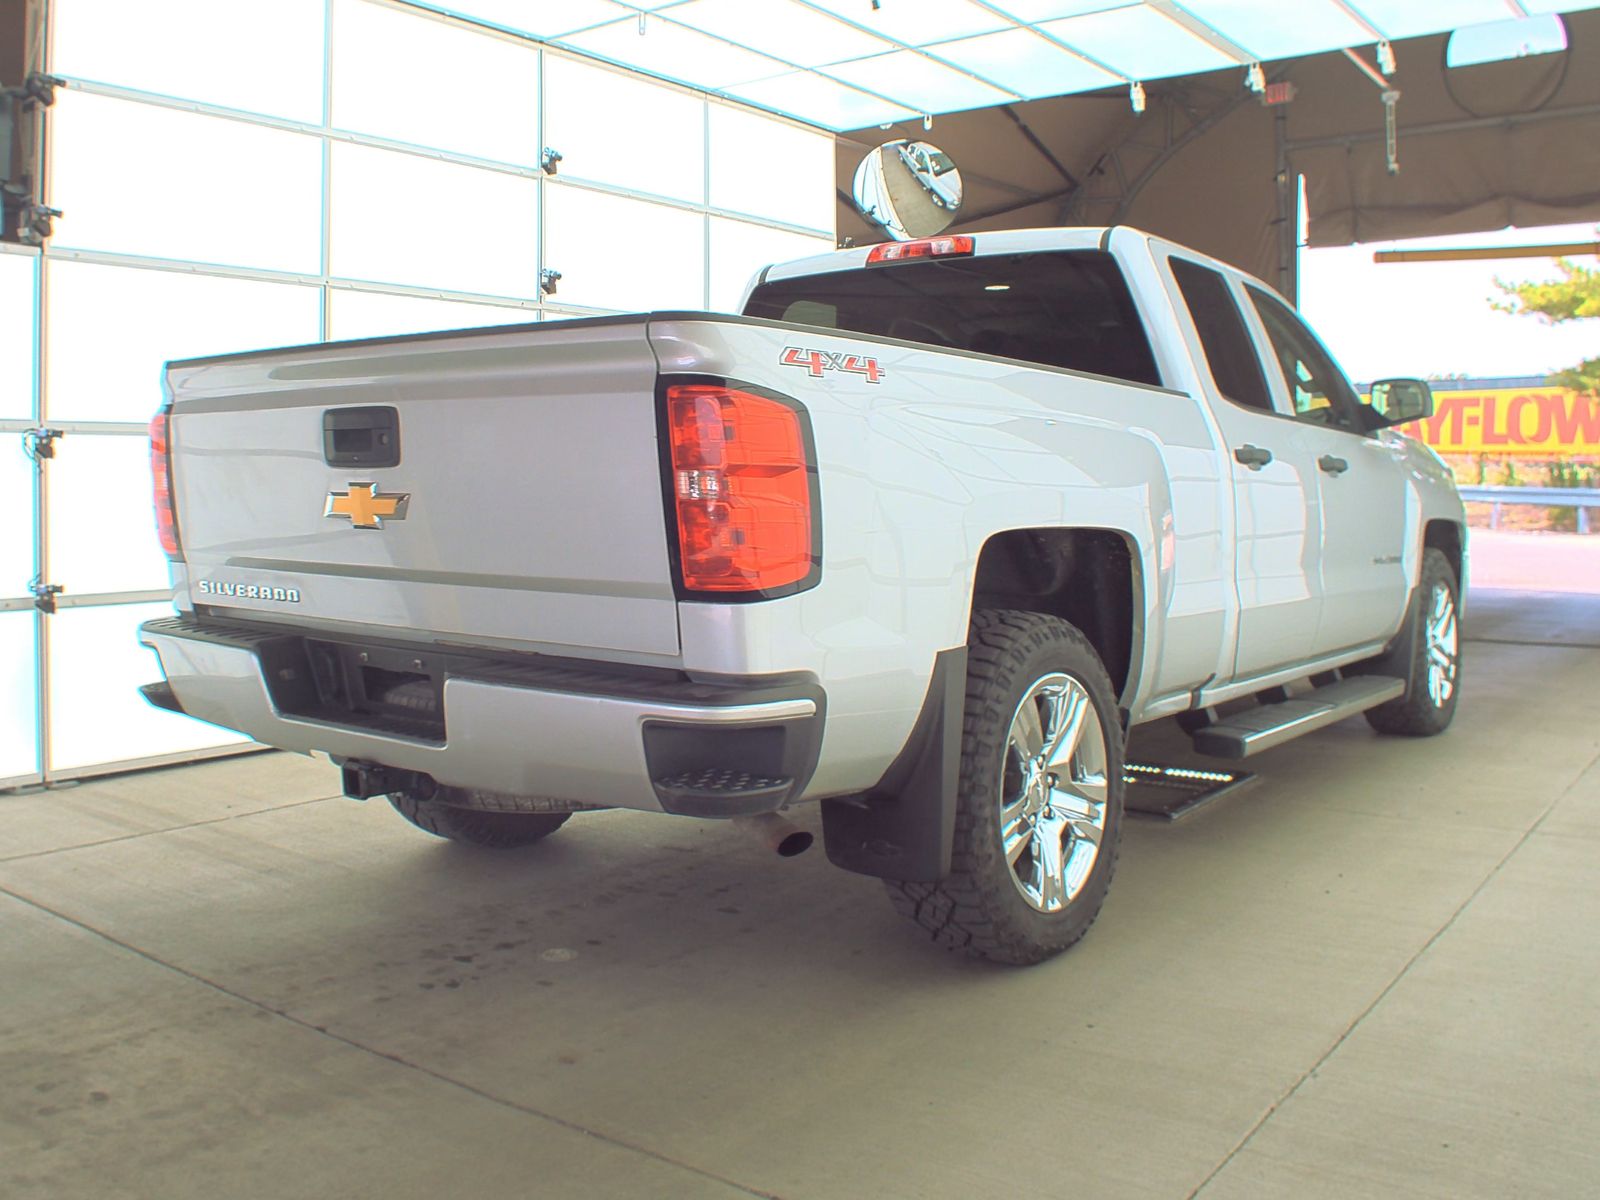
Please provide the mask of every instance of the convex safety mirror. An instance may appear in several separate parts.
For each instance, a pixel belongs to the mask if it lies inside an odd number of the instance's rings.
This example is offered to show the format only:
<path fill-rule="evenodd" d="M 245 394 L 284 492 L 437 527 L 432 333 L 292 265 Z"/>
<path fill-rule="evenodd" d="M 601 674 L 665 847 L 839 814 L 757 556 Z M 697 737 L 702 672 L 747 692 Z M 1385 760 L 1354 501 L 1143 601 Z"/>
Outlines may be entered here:
<path fill-rule="evenodd" d="M 1430 386 L 1424 381 L 1417 379 L 1397 378 L 1374 382 L 1370 391 L 1372 411 L 1382 417 L 1379 427 L 1403 424 L 1431 416 L 1435 408 Z"/>
<path fill-rule="evenodd" d="M 903 139 L 883 144 L 867 154 L 855 172 L 852 196 L 859 211 L 896 241 L 932 236 L 949 227 L 962 204 L 962 182 L 959 170 L 949 155 L 930 143 Z"/>

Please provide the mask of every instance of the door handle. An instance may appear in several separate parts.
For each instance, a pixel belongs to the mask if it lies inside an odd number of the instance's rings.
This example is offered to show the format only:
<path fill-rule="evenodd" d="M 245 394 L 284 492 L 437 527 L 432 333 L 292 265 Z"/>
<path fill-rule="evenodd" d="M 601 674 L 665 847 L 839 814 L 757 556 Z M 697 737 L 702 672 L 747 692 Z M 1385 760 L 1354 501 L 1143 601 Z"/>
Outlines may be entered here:
<path fill-rule="evenodd" d="M 1274 459 L 1271 450 L 1249 444 L 1246 444 L 1235 449 L 1234 456 L 1237 461 L 1253 470 L 1259 470 Z"/>
<path fill-rule="evenodd" d="M 1319 468 L 1326 473 L 1337 476 L 1348 470 L 1349 464 L 1345 459 L 1331 455 L 1324 455 L 1318 459 Z"/>

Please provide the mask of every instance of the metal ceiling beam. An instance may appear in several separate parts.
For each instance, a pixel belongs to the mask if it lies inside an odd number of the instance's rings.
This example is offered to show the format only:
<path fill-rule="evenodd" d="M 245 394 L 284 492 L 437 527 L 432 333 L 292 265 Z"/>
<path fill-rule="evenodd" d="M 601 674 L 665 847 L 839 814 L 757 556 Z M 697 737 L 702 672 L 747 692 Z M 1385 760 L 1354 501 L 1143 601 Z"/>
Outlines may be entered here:
<path fill-rule="evenodd" d="M 1485 260 L 1545 257 L 1567 257 L 1581 255 L 1600 255 L 1600 241 L 1510 247 L 1473 247 L 1412 250 L 1376 251 L 1373 258 L 1376 263 Z"/>
<path fill-rule="evenodd" d="M 1376 41 L 1390 40 L 1389 35 L 1369 19 L 1353 4 L 1345 0 L 1328 0 L 1353 21 L 1359 25 Z"/>
<path fill-rule="evenodd" d="M 1172 0 L 1142 0 L 1143 6 L 1155 12 L 1206 43 L 1214 49 L 1235 60 L 1238 64 L 1247 66 L 1260 60 L 1260 56 L 1231 40 L 1213 26 L 1190 13 Z"/>
<path fill-rule="evenodd" d="M 925 47 L 918 47 L 891 37 L 869 25 L 852 20 L 808 0 L 794 0 L 795 3 L 856 30 L 870 35 L 882 41 L 893 50 L 907 51 L 1005 94 L 1015 100 L 1027 99 L 1022 94 L 979 73 L 940 57 Z M 831 76 L 823 75 L 824 67 L 805 69 L 831 80 Z M 913 105 L 904 105 L 910 108 L 920 108 Z M 770 57 L 765 51 L 756 51 Z"/>
<path fill-rule="evenodd" d="M 1078 187 L 1079 181 L 1047 146 L 1041 140 L 1027 123 L 1018 115 L 1012 105 L 1001 106 L 1001 111 L 1014 122 L 1018 129 L 1029 143 L 1062 177 L 1070 189 Z"/>
<path fill-rule="evenodd" d="M 1078 188 L 1069 190 L 1055 223 L 1065 225 L 1113 225 L 1123 221 L 1142 190 L 1171 158 L 1245 103 L 1256 101 L 1254 94 L 1244 90 L 1226 93 L 1197 88 L 1151 91 L 1151 112 L 1133 126 L 1126 137 L 1100 154 Z"/>
<path fill-rule="evenodd" d="M 1099 59 L 1030 23 L 1018 23 L 1015 18 L 988 0 L 971 0 L 979 7 L 1012 23 L 1014 27 L 1024 29 L 1050 44 L 1089 65 L 1127 83 L 1134 82 L 1132 77 Z"/>
<path fill-rule="evenodd" d="M 1388 90 L 1391 86 L 1389 80 L 1375 68 L 1369 64 L 1358 54 L 1353 49 L 1345 48 L 1340 52 L 1377 86 L 1382 89 Z"/>
<path fill-rule="evenodd" d="M 1399 132 L 1408 137 L 1459 132 L 1487 128 L 1510 128 L 1542 121 L 1600 116 L 1600 104 L 1533 111 L 1502 116 L 1463 119 L 1424 124 L 1402 126 Z M 1298 151 L 1350 145 L 1369 141 L 1384 140 L 1384 131 L 1362 131 L 1289 141 L 1288 149 Z"/>

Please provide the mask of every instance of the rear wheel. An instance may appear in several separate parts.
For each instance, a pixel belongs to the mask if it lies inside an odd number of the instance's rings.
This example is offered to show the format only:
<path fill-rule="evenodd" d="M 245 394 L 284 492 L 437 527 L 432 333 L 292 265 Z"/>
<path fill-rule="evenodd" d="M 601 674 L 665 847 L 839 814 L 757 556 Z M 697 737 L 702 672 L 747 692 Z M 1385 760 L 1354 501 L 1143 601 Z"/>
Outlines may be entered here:
<path fill-rule="evenodd" d="M 1123 789 L 1123 739 L 1110 681 L 1095 651 L 1074 627 L 1056 618 L 1027 612 L 984 610 L 974 615 L 970 637 L 960 783 L 951 874 L 939 883 L 889 882 L 889 893 L 897 909 L 928 931 L 937 943 L 999 961 L 1026 965 L 1058 953 L 1079 940 L 1097 916 L 1112 880 L 1120 837 Z"/>
<path fill-rule="evenodd" d="M 438 798 L 424 799 L 404 791 L 390 794 L 388 798 L 393 807 L 411 823 L 431 834 L 454 841 L 491 848 L 512 848 L 537 842 L 552 833 L 567 821 L 571 814 L 567 812 L 544 813 L 488 811 L 447 804 Z"/>
<path fill-rule="evenodd" d="M 1379 732 L 1407 736 L 1433 736 L 1451 724 L 1459 695 L 1461 664 L 1458 581 L 1447 557 L 1439 550 L 1430 548 L 1425 551 L 1415 602 L 1410 689 L 1399 699 L 1369 710 L 1365 715 L 1370 725 Z"/>

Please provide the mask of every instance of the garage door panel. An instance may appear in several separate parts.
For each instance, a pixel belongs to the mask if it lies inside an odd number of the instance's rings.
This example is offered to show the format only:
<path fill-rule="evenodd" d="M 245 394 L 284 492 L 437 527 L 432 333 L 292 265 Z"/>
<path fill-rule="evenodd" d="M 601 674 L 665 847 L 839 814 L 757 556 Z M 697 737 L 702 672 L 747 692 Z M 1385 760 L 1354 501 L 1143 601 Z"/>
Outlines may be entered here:
<path fill-rule="evenodd" d="M 50 746 L 48 769 L 59 774 L 101 763 L 141 759 L 246 743 L 239 735 L 149 705 L 138 691 L 139 686 L 162 678 L 156 655 L 140 644 L 136 633 L 141 622 L 170 614 L 169 604 L 153 603 L 63 609 L 51 616 L 47 659 L 51 682 L 49 702 Z"/>
<path fill-rule="evenodd" d="M 68 434 L 58 442 L 46 472 L 48 567 L 49 581 L 76 595 L 155 590 L 171 587 L 169 565 L 160 548 L 154 522 L 147 440 L 137 435 Z"/>
<path fill-rule="evenodd" d="M 35 648 L 35 615 L 30 611 L 0 613 L 0 787 L 23 782 L 39 774 L 37 752 L 38 726 L 37 690 L 38 684 Z"/>
<path fill-rule="evenodd" d="M 28 419 L 32 417 L 34 387 L 35 275 L 38 260 L 35 256 L 0 252 L 0 419 Z"/>

